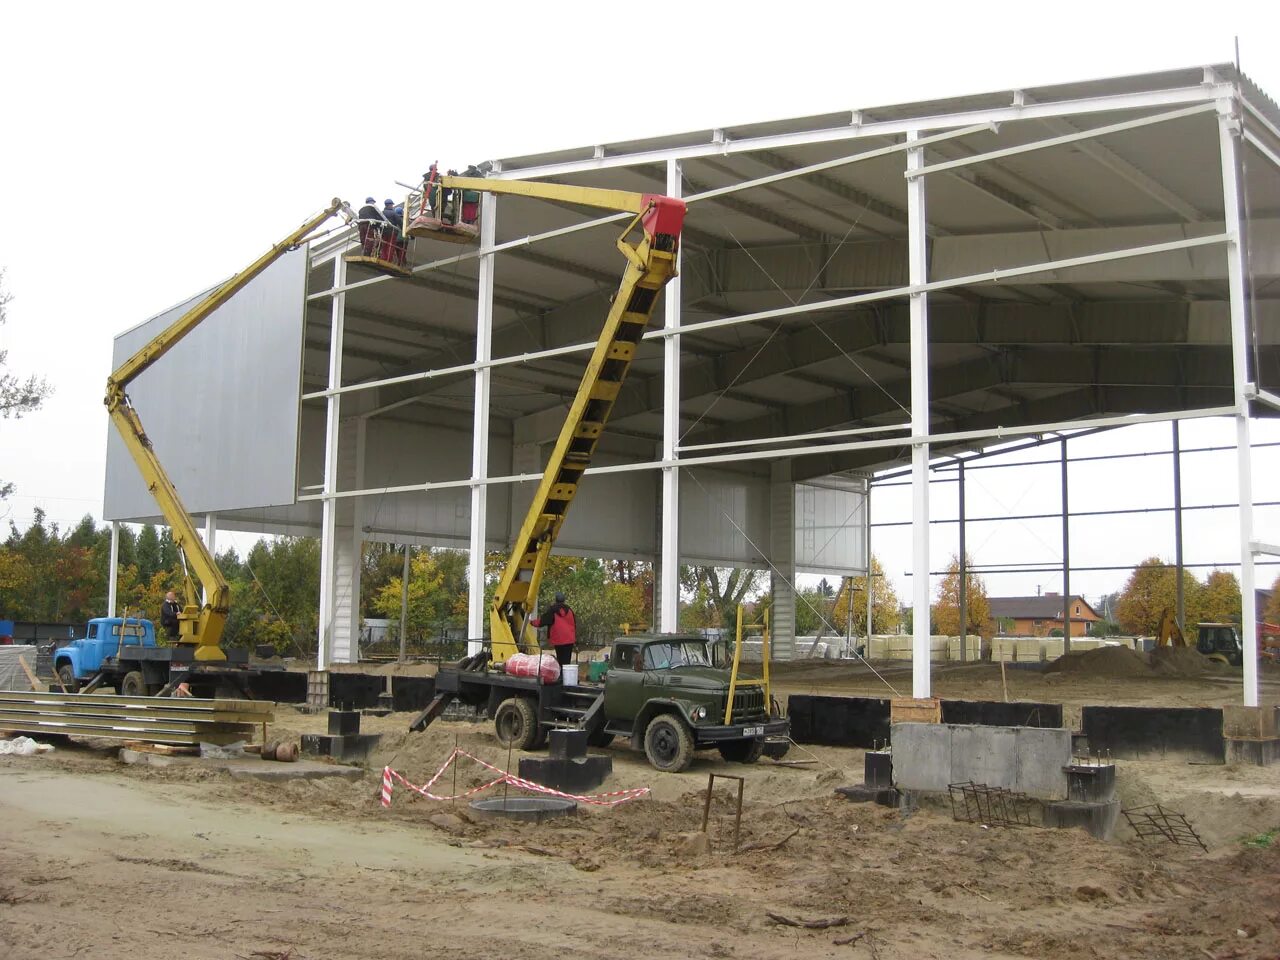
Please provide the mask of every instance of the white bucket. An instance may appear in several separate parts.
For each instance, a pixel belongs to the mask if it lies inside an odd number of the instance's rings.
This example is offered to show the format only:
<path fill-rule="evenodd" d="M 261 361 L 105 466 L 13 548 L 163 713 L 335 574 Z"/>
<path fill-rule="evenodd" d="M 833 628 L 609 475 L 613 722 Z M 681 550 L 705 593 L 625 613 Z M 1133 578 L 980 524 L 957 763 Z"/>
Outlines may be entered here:
<path fill-rule="evenodd" d="M 578 665 L 575 663 L 561 665 L 561 673 L 563 685 L 578 685 Z"/>

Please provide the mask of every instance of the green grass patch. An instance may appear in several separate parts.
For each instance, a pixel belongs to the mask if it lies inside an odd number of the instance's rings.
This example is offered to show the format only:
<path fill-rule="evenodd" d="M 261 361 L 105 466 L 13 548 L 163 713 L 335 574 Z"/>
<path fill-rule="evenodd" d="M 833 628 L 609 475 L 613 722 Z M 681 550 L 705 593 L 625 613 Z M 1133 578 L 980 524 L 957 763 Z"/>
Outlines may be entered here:
<path fill-rule="evenodd" d="M 1240 842 L 1246 846 L 1264 849 L 1269 847 L 1276 843 L 1280 838 L 1280 828 L 1276 828 L 1269 831 L 1242 838 Z"/>

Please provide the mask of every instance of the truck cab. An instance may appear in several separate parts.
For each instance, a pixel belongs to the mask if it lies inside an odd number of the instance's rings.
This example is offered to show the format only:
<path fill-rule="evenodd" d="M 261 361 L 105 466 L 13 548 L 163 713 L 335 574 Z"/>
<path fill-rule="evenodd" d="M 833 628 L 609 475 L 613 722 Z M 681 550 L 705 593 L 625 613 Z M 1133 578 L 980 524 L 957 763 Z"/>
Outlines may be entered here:
<path fill-rule="evenodd" d="M 763 686 L 745 683 L 734 690 L 730 706 L 731 671 L 716 664 L 711 642 L 697 635 L 636 635 L 616 639 L 610 651 L 610 667 L 604 678 L 603 727 L 606 734 L 628 736 L 636 749 L 643 749 L 654 767 L 675 772 L 688 766 L 694 751 L 717 748 L 725 760 L 750 763 L 760 758 L 767 736 L 787 736 L 788 721 L 774 715 Z"/>
<path fill-rule="evenodd" d="M 89 620 L 83 636 L 56 650 L 54 657 L 54 670 L 62 684 L 69 690 L 76 690 L 82 682 L 89 680 L 108 667 L 111 662 L 119 659 L 122 647 L 157 647 L 154 628 L 151 620 L 136 618 L 105 617 Z"/>

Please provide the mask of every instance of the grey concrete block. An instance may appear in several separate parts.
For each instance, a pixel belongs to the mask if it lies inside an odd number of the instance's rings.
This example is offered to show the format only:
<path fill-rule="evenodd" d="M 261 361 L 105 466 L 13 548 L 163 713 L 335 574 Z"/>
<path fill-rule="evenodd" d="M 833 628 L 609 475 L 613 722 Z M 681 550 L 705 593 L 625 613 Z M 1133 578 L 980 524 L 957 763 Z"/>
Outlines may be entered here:
<path fill-rule="evenodd" d="M 951 726 L 927 723 L 899 723 L 891 725 L 891 748 L 894 785 L 900 788 L 921 791 L 946 792 L 951 779 L 952 765 Z"/>
<path fill-rule="evenodd" d="M 1280 738 L 1237 738 L 1227 737 L 1226 742 L 1226 758 L 1228 763 L 1235 763 L 1262 766 L 1280 764 Z"/>
<path fill-rule="evenodd" d="M 958 725 L 952 728 L 951 748 L 952 749 L 950 783 L 972 782 L 1016 790 L 1017 775 L 1016 728 L 1009 727 Z"/>
<path fill-rule="evenodd" d="M 1070 765 L 1072 758 L 1072 734 L 1066 729 L 1020 727 L 1016 729 L 1017 776 L 1013 788 L 1034 797 L 1051 800 L 1065 799 L 1068 795 L 1068 780 L 1065 768 Z"/>
<path fill-rule="evenodd" d="M 1120 814 L 1120 800 L 1112 800 L 1104 802 L 1057 801 L 1044 804 L 1044 823 L 1045 827 L 1060 828 L 1080 827 L 1096 838 L 1104 841 L 1112 839 Z"/>

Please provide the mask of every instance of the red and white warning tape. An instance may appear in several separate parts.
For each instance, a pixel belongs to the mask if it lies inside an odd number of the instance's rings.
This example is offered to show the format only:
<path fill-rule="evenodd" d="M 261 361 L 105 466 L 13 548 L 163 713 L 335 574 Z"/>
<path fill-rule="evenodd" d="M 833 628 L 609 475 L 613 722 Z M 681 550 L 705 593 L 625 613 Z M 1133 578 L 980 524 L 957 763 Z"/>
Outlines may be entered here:
<path fill-rule="evenodd" d="M 466 798 L 502 783 L 506 783 L 524 790 L 576 801 L 590 805 L 611 807 L 650 794 L 650 788 L 642 787 L 590 795 L 573 795 L 521 778 L 497 767 L 461 749 L 455 749 L 431 778 L 421 786 L 412 784 L 402 775 L 389 766 L 384 767 L 381 794 L 381 806 L 390 807 L 394 783 L 398 781 L 403 786 L 429 799 L 446 801 Z M 433 794 L 430 789 L 453 763 L 461 757 L 465 757 L 498 774 L 495 779 L 455 795 L 448 796 Z"/>

